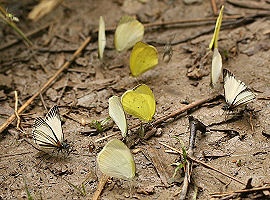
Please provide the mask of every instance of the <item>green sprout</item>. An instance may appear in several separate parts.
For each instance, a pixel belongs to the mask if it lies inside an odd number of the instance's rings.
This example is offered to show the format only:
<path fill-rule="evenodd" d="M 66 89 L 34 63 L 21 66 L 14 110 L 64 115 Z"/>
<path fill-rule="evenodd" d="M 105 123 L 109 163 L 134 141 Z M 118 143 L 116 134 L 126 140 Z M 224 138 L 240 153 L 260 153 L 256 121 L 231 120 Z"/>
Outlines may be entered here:
<path fill-rule="evenodd" d="M 23 177 L 25 188 L 25 189 L 27 196 L 28 200 L 34 200 L 30 193 L 27 185 L 26 182 L 25 178 Z"/>
<path fill-rule="evenodd" d="M 82 181 L 81 187 L 79 187 L 75 185 L 63 178 L 61 178 L 65 181 L 76 190 L 83 196 L 86 196 L 85 184 L 85 180 L 83 183 Z"/>
<path fill-rule="evenodd" d="M 176 174 L 179 169 L 183 168 L 185 172 L 185 167 L 187 160 L 187 154 L 186 149 L 184 145 L 184 142 L 176 136 L 173 136 L 180 141 L 181 145 L 183 159 L 182 162 L 179 162 L 170 164 L 170 166 L 176 166 L 173 176 L 174 178 Z"/>
<path fill-rule="evenodd" d="M 98 131 L 96 132 L 102 132 L 104 131 L 109 127 L 105 124 L 108 124 L 106 123 L 112 119 L 109 117 L 107 117 L 107 118 L 101 121 L 95 120 L 94 120 L 90 123 L 90 127 L 94 128 Z"/>

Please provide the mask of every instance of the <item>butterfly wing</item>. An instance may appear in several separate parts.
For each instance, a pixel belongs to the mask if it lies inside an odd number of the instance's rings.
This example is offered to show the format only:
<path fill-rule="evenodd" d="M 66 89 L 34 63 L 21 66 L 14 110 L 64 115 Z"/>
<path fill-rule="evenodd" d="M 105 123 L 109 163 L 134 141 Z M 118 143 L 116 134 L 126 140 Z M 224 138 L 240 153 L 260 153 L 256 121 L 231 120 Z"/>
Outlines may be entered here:
<path fill-rule="evenodd" d="M 248 103 L 255 99 L 256 96 L 255 95 L 251 90 L 247 88 L 248 89 L 243 90 L 239 95 L 238 94 L 233 103 L 233 107 L 236 107 L 247 104 Z"/>
<path fill-rule="evenodd" d="M 103 54 L 106 44 L 105 26 L 105 24 L 102 16 L 100 16 L 99 26 L 98 39 L 98 44 L 99 54 L 99 58 L 101 59 L 103 58 Z"/>
<path fill-rule="evenodd" d="M 118 51 L 122 51 L 126 50 L 130 48 L 137 42 L 142 40 L 143 39 L 144 31 L 144 26 L 138 21 L 132 17 L 128 16 L 123 16 L 120 20 L 116 29 L 115 34 L 115 46 L 117 50 Z"/>
<path fill-rule="evenodd" d="M 147 122 L 151 121 L 155 113 L 156 107 L 155 99 L 153 94 L 150 88 L 146 85 L 143 84 L 136 87 L 132 90 L 129 90 L 125 92 L 122 96 L 121 100 L 124 110 L 128 113 L 146 122 Z"/>
<path fill-rule="evenodd" d="M 59 112 L 58 106 L 54 105 L 49 111 L 45 118 L 45 121 L 51 128 L 58 141 L 62 142 L 64 139 L 62 128 L 61 121 L 60 117 Z"/>
<path fill-rule="evenodd" d="M 158 63 L 158 53 L 155 47 L 142 42 L 137 42 L 133 48 L 133 49 L 130 56 L 130 70 L 133 76 L 137 77 L 138 76 L 151 69 L 157 65 Z"/>
<path fill-rule="evenodd" d="M 52 129 L 42 118 L 38 117 L 35 121 L 33 126 L 33 130 L 32 133 L 35 143 L 44 148 L 54 148 L 56 147 L 58 142 L 55 134 Z"/>
<path fill-rule="evenodd" d="M 215 47 L 212 61 L 211 76 L 211 84 L 210 82 L 211 87 L 214 87 L 218 81 L 219 78 L 222 71 L 222 58 L 217 48 L 216 49 Z"/>
<path fill-rule="evenodd" d="M 133 158 L 128 147 L 121 141 L 117 139 L 112 139 L 114 140 L 109 141 L 98 155 L 97 160 L 100 170 L 106 175 L 127 180 L 133 179 L 135 175 L 135 163 Z"/>
<path fill-rule="evenodd" d="M 242 81 L 236 79 L 234 75 L 229 71 L 225 69 L 223 70 L 224 84 L 224 94 L 226 101 L 230 108 L 231 109 L 247 103 L 251 101 L 255 98 L 255 94 L 250 90 L 247 87 Z"/>
<path fill-rule="evenodd" d="M 118 126 L 122 133 L 122 136 L 125 137 L 126 137 L 127 131 L 127 122 L 123 108 L 123 107 L 120 101 L 119 97 L 115 96 L 114 96 L 109 99 L 109 114 L 110 116 L 113 120 Z"/>

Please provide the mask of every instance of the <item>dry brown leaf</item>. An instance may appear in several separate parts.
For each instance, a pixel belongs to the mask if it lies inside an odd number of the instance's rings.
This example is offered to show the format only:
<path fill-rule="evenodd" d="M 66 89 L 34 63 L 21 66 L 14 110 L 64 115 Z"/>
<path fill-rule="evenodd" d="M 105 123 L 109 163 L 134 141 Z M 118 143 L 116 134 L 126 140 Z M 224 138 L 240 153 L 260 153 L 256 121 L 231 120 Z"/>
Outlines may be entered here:
<path fill-rule="evenodd" d="M 38 5 L 34 7 L 32 11 L 29 13 L 28 18 L 32 20 L 33 21 L 37 21 L 45 15 L 51 11 L 59 5 L 63 0 L 42 0 Z"/>

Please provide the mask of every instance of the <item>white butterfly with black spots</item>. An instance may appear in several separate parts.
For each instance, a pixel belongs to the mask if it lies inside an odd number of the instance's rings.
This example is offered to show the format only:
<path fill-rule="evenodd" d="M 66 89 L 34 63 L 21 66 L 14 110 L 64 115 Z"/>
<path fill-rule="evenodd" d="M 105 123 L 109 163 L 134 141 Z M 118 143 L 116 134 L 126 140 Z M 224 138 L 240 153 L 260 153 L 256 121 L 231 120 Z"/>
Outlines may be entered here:
<path fill-rule="evenodd" d="M 68 151 L 70 146 L 69 145 L 65 139 L 64 141 L 64 137 L 58 108 L 56 105 L 50 109 L 45 118 L 46 119 L 42 119 L 41 117 L 36 118 L 36 119 L 33 125 L 33 129 L 32 133 L 35 143 L 44 150 L 53 150 L 64 151 L 62 150 Z"/>
<path fill-rule="evenodd" d="M 234 75 L 229 71 L 227 69 L 223 69 L 224 89 L 224 94 L 226 102 L 226 105 L 222 108 L 225 110 L 231 111 L 236 108 L 246 104 L 254 100 L 256 96 L 255 95 L 242 81 L 236 79 Z"/>

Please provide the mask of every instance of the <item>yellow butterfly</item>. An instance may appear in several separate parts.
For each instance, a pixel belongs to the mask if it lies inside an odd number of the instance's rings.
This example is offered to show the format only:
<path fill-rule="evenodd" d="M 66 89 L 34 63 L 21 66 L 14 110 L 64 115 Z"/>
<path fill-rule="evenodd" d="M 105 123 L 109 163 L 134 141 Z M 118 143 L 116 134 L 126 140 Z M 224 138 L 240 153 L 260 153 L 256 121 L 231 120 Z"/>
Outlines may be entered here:
<path fill-rule="evenodd" d="M 142 40 L 144 35 L 144 26 L 138 21 L 132 17 L 128 16 L 123 16 L 120 20 L 116 29 L 115 34 L 115 46 L 117 51 L 123 51 L 128 49 L 132 47 L 137 42 Z"/>
<path fill-rule="evenodd" d="M 156 104 L 154 95 L 151 90 L 147 85 L 143 84 L 138 86 L 137 86 L 131 90 L 126 91 L 122 96 L 121 100 L 124 110 L 128 113 L 142 120 L 142 121 L 149 122 L 151 121 L 155 113 L 156 109 Z"/>
<path fill-rule="evenodd" d="M 157 65 L 158 63 L 158 53 L 155 47 L 142 42 L 137 42 L 133 48 L 130 58 L 130 70 L 132 75 L 136 77 L 151 69 Z"/>
<path fill-rule="evenodd" d="M 121 141 L 117 139 L 113 139 L 107 143 L 98 155 L 97 160 L 98 165 L 102 173 L 106 174 L 108 176 L 119 178 L 126 180 L 130 180 L 134 178 L 136 169 L 134 160 L 131 153 L 129 148 Z"/>
<path fill-rule="evenodd" d="M 222 70 L 222 58 L 218 50 L 218 39 L 219 31 L 221 26 L 222 20 L 222 15 L 224 7 L 225 6 L 222 6 L 218 17 L 216 23 L 215 29 L 212 40 L 211 41 L 208 48 L 214 52 L 213 54 L 211 70 L 211 79 L 210 86 L 213 87 L 215 86 L 218 81 L 219 78 Z"/>

